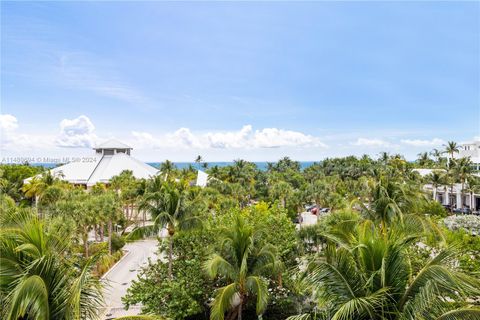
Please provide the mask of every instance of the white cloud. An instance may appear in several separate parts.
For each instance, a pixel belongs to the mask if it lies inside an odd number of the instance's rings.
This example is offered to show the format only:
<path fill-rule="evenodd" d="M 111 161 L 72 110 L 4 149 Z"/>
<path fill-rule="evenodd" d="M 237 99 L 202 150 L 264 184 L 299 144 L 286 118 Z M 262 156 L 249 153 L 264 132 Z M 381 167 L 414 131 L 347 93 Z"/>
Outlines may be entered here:
<path fill-rule="evenodd" d="M 352 143 L 353 145 L 357 146 L 376 147 L 388 147 L 392 145 L 388 142 L 384 140 L 373 138 L 374 139 L 362 138 L 358 138 L 357 141 Z"/>
<path fill-rule="evenodd" d="M 0 114 L 0 148 L 3 150 L 29 150 L 35 148 L 47 148 L 51 146 L 51 137 L 39 135 L 22 134 L 18 132 L 19 124 L 17 119 L 15 116 L 8 114 Z"/>
<path fill-rule="evenodd" d="M 189 128 L 181 128 L 176 131 L 157 138 L 149 133 L 133 131 L 132 134 L 136 141 L 133 143 L 145 147 L 154 147 L 158 148 L 165 147 L 226 149 L 253 148 L 269 148 L 292 147 L 328 147 L 316 137 L 299 132 L 274 128 L 266 128 L 254 131 L 251 125 L 246 125 L 237 131 L 209 132 L 202 134 L 193 134 Z"/>
<path fill-rule="evenodd" d="M 167 142 L 173 146 L 180 146 L 198 148 L 202 147 L 202 146 L 198 139 L 191 133 L 190 129 L 186 128 L 180 128 L 172 134 L 167 135 Z"/>
<path fill-rule="evenodd" d="M 95 127 L 88 117 L 84 115 L 82 115 L 74 119 L 63 119 L 60 123 L 60 133 L 55 140 L 57 146 L 62 147 L 76 148 L 83 147 L 92 147 L 98 139 L 94 132 Z"/>
<path fill-rule="evenodd" d="M 18 128 L 18 123 L 17 119 L 13 115 L 7 114 L 1 114 L 0 117 L 0 128 L 2 131 L 3 132 L 10 132 Z"/>
<path fill-rule="evenodd" d="M 208 140 L 208 146 L 214 148 L 243 148 L 248 146 L 249 137 L 253 131 L 251 125 L 244 125 L 241 130 L 237 131 L 222 132 L 212 133 L 207 133 L 206 136 Z"/>
<path fill-rule="evenodd" d="M 271 148 L 290 146 L 294 146 L 327 147 L 324 143 L 321 142 L 318 138 L 295 131 L 285 130 L 274 128 L 265 128 L 265 129 L 256 131 L 254 137 L 254 147 Z"/>
<path fill-rule="evenodd" d="M 434 138 L 431 140 L 425 140 L 415 139 L 409 140 L 411 139 L 405 139 L 401 140 L 401 143 L 412 146 L 417 147 L 429 147 L 438 146 L 443 144 L 446 142 L 443 140 L 438 138 Z"/>

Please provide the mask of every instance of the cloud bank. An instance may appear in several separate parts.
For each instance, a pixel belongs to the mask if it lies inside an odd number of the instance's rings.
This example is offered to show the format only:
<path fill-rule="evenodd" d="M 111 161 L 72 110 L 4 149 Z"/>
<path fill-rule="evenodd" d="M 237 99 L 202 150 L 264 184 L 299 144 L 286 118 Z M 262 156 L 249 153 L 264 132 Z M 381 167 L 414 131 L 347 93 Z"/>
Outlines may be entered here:
<path fill-rule="evenodd" d="M 89 118 L 84 115 L 82 115 L 74 119 L 63 119 L 60 123 L 60 132 L 58 136 L 55 141 L 58 147 L 77 148 L 91 148 L 98 139 L 94 132 L 95 127 Z"/>
<path fill-rule="evenodd" d="M 435 138 L 431 140 L 425 140 L 415 139 L 409 140 L 411 139 L 403 139 L 402 138 L 401 143 L 411 146 L 418 147 L 430 147 L 439 146 L 446 143 L 443 139 Z"/>
<path fill-rule="evenodd" d="M 240 130 L 234 131 L 210 132 L 199 134 L 194 134 L 189 128 L 181 128 L 174 132 L 157 137 L 154 137 L 151 133 L 134 131 L 131 133 L 135 139 L 134 144 L 146 147 L 162 148 L 163 147 L 194 148 L 209 149 L 207 148 L 220 149 L 243 149 L 266 148 L 297 147 L 316 147 L 325 148 L 328 146 L 321 142 L 319 138 L 299 132 L 274 128 L 266 128 L 254 131 L 252 125 L 245 125 Z"/>

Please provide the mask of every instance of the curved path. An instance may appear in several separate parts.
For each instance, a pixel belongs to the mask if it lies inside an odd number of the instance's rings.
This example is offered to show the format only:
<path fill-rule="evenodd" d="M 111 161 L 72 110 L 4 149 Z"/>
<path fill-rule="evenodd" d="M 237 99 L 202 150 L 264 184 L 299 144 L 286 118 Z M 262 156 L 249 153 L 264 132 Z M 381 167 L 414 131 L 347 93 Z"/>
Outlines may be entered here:
<path fill-rule="evenodd" d="M 140 313 L 140 306 L 131 306 L 129 310 L 125 310 L 122 303 L 121 298 L 125 295 L 133 280 L 136 279 L 141 267 L 146 265 L 149 258 L 153 260 L 157 260 L 157 247 L 158 241 L 156 240 L 142 240 L 126 244 L 123 250 L 127 251 L 123 258 L 115 265 L 102 277 L 102 281 L 105 285 L 104 294 L 106 308 L 102 314 L 103 319 L 111 319 L 122 316 L 129 315 L 135 315 Z"/>

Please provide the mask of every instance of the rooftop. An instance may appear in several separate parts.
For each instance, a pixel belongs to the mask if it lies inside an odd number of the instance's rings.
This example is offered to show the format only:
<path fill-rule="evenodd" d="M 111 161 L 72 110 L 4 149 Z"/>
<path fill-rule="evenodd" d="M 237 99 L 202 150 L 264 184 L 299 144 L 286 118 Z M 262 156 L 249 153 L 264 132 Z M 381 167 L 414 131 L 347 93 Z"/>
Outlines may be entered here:
<path fill-rule="evenodd" d="M 92 149 L 133 149 L 133 148 L 115 139 L 111 139 L 107 141 L 98 145 L 94 148 Z"/>

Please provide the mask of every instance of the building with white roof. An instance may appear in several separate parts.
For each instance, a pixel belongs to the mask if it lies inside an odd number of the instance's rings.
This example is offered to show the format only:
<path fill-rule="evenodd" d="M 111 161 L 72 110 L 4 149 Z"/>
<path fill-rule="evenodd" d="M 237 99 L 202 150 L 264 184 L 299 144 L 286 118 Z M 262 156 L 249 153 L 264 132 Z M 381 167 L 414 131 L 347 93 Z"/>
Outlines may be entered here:
<path fill-rule="evenodd" d="M 480 141 L 474 141 L 472 142 L 467 142 L 460 145 L 459 150 L 458 157 L 461 158 L 470 157 L 471 160 L 473 164 L 475 172 L 476 171 L 480 171 Z"/>
<path fill-rule="evenodd" d="M 158 174 L 159 170 L 135 158 L 130 155 L 132 148 L 124 143 L 112 139 L 95 147 L 95 154 L 90 157 L 81 158 L 50 170 L 53 175 L 72 184 L 79 185 L 83 185 L 88 188 L 98 183 L 109 183 L 112 177 L 118 175 L 123 171 L 128 170 L 132 171 L 134 177 L 139 179 L 143 178 L 147 179 Z"/>
<path fill-rule="evenodd" d="M 462 187 L 468 189 L 467 186 L 463 186 L 459 183 L 457 183 L 452 186 L 437 186 L 435 191 L 431 184 L 424 185 L 424 188 L 428 191 L 434 193 L 434 196 L 437 201 L 444 205 L 451 206 L 457 209 L 468 208 L 476 212 L 480 212 L 480 194 L 475 193 L 464 190 L 462 191 Z M 469 157 L 471 159 L 473 168 L 476 172 L 474 175 L 480 176 L 480 141 L 474 141 L 472 142 L 462 143 L 459 147 L 459 153 L 454 155 L 456 159 Z M 442 173 L 446 171 L 443 169 L 427 169 L 419 168 L 411 170 L 424 177 L 435 172 Z"/>

